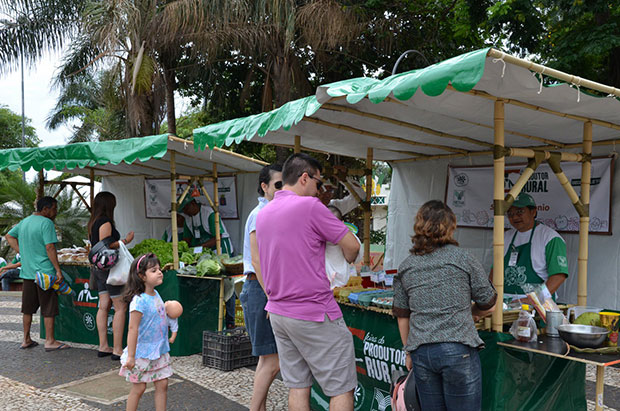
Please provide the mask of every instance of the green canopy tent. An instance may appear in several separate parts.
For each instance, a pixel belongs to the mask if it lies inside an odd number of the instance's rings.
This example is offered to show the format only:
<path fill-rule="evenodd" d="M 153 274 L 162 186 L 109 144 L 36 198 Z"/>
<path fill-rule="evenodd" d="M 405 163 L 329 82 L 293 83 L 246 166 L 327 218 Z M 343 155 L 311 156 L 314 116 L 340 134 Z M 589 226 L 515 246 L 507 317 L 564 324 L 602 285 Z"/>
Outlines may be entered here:
<path fill-rule="evenodd" d="M 296 141 L 301 149 L 389 162 L 393 164 L 484 156 L 494 158 L 495 172 L 494 202 L 495 206 L 494 255 L 494 284 L 502 297 L 503 293 L 503 243 L 504 213 L 541 161 L 550 161 L 556 175 L 562 180 L 564 176 L 559 161 L 583 162 L 583 189 L 579 197 L 569 184 L 564 186 L 580 217 L 579 278 L 579 305 L 586 305 L 587 289 L 587 260 L 589 187 L 592 146 L 612 146 L 618 143 L 620 90 L 561 72 L 511 56 L 492 48 L 479 50 L 458 56 L 422 69 L 397 74 L 381 80 L 370 78 L 356 78 L 318 87 L 316 95 L 290 102 L 275 110 L 247 117 L 205 126 L 194 130 L 195 148 L 220 147 L 244 140 L 293 147 Z M 503 177 L 506 157 L 527 158 L 531 163 L 518 183 L 505 197 Z M 500 309 L 493 317 L 493 329 L 500 330 L 502 326 L 502 314 Z M 541 80 L 548 77 L 557 82 L 548 88 Z M 603 97 L 584 92 L 585 88 L 607 94 Z"/>
<path fill-rule="evenodd" d="M 220 147 L 245 140 L 365 159 L 369 170 L 373 160 L 389 161 L 404 193 L 390 192 L 390 210 L 395 197 L 402 197 L 401 214 L 389 212 L 387 246 L 407 248 L 412 211 L 410 199 L 423 197 L 413 173 L 399 175 L 401 167 L 419 164 L 429 182 L 424 184 L 444 187 L 446 162 L 480 158 L 493 158 L 493 281 L 501 302 L 503 294 L 504 214 L 541 162 L 547 162 L 565 190 L 578 215 L 579 235 L 577 296 L 579 305 L 587 304 L 588 272 L 589 215 L 592 155 L 614 154 L 620 128 L 620 90 L 546 67 L 488 48 L 464 54 L 422 69 L 396 74 L 381 80 L 370 78 L 350 79 L 318 87 L 315 95 L 291 102 L 269 112 L 209 125 L 194 130 L 195 148 Z M 540 404 L 558 404 L 569 398 L 569 393 L 583 392 L 583 386 L 557 387 L 542 384 L 527 398 Z M 510 392 L 490 394 L 499 410 L 504 400 L 516 408 L 524 405 L 522 394 L 532 389 L 523 385 L 523 393 L 513 384 Z M 507 156 L 510 162 L 525 158 L 529 163 L 512 188 L 504 185 Z M 550 373 L 555 381 L 567 384 L 584 372 L 567 366 L 564 381 L 556 371 L 543 367 L 539 370 L 531 364 L 531 371 Z M 568 182 L 562 167 L 563 162 L 581 163 L 581 178 Z M 617 260 L 612 241 L 597 241 L 602 254 L 597 266 L 605 259 Z M 608 294 L 620 276 L 616 266 L 598 289 Z M 517 380 L 529 366 L 504 363 L 496 371 L 512 369 Z M 597 367 L 597 409 L 602 409 L 602 383 L 603 367 Z M 501 331 L 503 326 L 503 311 L 497 309 L 492 316 L 492 330 Z M 508 387 L 511 383 L 501 385 L 497 376 L 486 381 L 492 391 Z M 489 354 L 499 362 L 507 361 L 506 356 Z M 365 235 L 365 258 L 367 262 L 369 241 Z M 365 213 L 365 231 L 369 228 L 369 213 Z M 581 186 L 580 195 L 572 186 Z"/>
<path fill-rule="evenodd" d="M 45 181 L 43 170 L 54 170 L 65 173 L 88 175 L 91 181 L 87 184 L 92 188 L 95 176 L 106 178 L 111 177 L 132 181 L 131 177 L 144 177 L 170 180 L 172 237 L 173 249 L 173 269 L 179 269 L 179 260 L 176 218 L 177 206 L 189 193 L 192 182 L 200 186 L 203 195 L 207 198 L 215 212 L 217 250 L 221 252 L 219 227 L 219 200 L 217 179 L 221 177 L 248 174 L 256 175 L 266 163 L 230 151 L 217 148 L 210 150 L 194 150 L 192 141 L 182 139 L 166 134 L 109 141 L 78 143 L 60 146 L 0 150 L 0 171 L 5 169 L 26 171 L 33 169 L 39 172 L 41 185 L 39 195 L 43 192 L 43 184 L 53 184 L 59 186 L 57 194 L 68 185 L 73 188 L 88 209 L 92 203 L 94 194 L 92 189 L 89 202 L 79 192 L 76 186 L 81 183 L 61 181 Z M 187 180 L 191 182 L 181 195 L 177 195 L 177 180 Z M 132 193 L 144 193 L 144 185 L 130 188 Z M 213 193 L 207 192 L 204 185 L 205 181 L 213 182 Z M 223 311 L 220 306 L 218 328 L 222 328 Z M 220 289 L 220 300 L 222 299 L 224 287 L 222 282 Z"/>

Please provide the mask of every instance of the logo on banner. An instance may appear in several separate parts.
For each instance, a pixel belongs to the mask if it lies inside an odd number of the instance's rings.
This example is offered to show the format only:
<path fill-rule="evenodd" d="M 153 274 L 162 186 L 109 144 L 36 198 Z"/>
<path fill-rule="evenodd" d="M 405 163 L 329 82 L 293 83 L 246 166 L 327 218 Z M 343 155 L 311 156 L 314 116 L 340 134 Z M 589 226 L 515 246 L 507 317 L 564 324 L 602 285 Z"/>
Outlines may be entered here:
<path fill-rule="evenodd" d="M 464 207 L 465 205 L 465 190 L 454 190 L 453 201 L 453 206 L 456 207 Z"/>
<path fill-rule="evenodd" d="M 391 398 L 390 393 L 374 387 L 374 395 L 373 400 L 370 411 L 385 411 L 388 406 L 391 406 Z"/>
<path fill-rule="evenodd" d="M 83 323 L 85 327 L 88 331 L 92 331 L 95 329 L 96 325 L 95 319 L 93 315 L 91 313 L 87 312 L 83 314 Z"/>
<path fill-rule="evenodd" d="M 454 178 L 454 184 L 459 187 L 463 187 L 468 185 L 469 181 L 469 176 L 465 173 L 459 173 L 461 174 L 457 174 Z"/>
<path fill-rule="evenodd" d="M 363 386 L 362 386 L 360 382 L 358 382 L 356 387 L 354 391 L 354 410 L 357 411 L 361 410 L 362 406 L 364 405 L 365 395 L 365 390 Z"/>

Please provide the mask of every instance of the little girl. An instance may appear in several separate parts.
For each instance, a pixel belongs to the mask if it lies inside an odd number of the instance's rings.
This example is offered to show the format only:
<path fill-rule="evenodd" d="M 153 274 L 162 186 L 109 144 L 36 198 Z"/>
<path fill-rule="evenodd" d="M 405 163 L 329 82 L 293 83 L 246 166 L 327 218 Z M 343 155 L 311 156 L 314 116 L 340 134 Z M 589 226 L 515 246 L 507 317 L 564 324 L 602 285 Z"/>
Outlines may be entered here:
<path fill-rule="evenodd" d="M 158 258 L 152 252 L 136 258 L 132 263 L 124 297 L 125 301 L 129 303 L 129 326 L 127 340 L 127 346 L 124 350 L 121 359 L 122 366 L 119 374 L 125 377 L 127 381 L 133 383 L 127 402 L 126 410 L 136 410 L 140 399 L 146 388 L 146 382 L 153 382 L 155 387 L 155 409 L 159 411 L 166 410 L 168 379 L 173 373 L 170 363 L 168 335 L 168 326 L 164 303 L 155 288 L 163 282 L 163 276 Z"/>

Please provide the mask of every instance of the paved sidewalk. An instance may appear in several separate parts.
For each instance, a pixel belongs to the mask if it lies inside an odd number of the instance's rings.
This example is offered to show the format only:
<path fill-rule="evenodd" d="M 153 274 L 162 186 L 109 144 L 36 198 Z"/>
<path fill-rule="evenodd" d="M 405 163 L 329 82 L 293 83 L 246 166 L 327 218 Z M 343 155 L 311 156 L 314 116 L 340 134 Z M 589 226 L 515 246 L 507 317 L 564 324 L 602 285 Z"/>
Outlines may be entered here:
<path fill-rule="evenodd" d="M 38 315 L 33 317 L 32 338 L 41 344 L 31 349 L 19 350 L 22 336 L 22 316 L 20 312 L 21 294 L 0 292 L 0 356 L 1 360 L 0 375 L 0 410 L 125 410 L 126 399 L 108 405 L 85 399 L 77 395 L 71 395 L 64 389 L 66 384 L 118 370 L 121 363 L 111 361 L 110 357 L 97 358 L 95 346 L 69 343 L 73 348 L 65 351 L 45 352 L 39 333 L 40 320 Z M 254 371 L 248 367 L 228 372 L 203 367 L 201 355 L 183 357 L 172 357 L 172 366 L 175 371 L 173 379 L 179 381 L 170 385 L 168 391 L 168 410 L 192 410 L 237 411 L 249 409 Z M 278 411 L 287 409 L 287 397 L 288 391 L 280 380 L 276 380 L 272 386 L 268 400 L 268 410 Z M 154 392 L 146 392 L 140 402 L 139 410 L 154 410 Z"/>

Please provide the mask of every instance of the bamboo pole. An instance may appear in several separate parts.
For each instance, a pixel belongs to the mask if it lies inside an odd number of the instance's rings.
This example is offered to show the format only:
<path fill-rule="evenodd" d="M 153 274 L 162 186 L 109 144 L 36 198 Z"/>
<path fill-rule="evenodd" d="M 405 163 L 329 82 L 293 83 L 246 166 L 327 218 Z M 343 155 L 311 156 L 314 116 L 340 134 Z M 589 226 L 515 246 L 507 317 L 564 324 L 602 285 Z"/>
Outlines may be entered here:
<path fill-rule="evenodd" d="M 173 264 L 173 269 L 178 271 L 179 267 L 178 240 L 177 211 L 176 177 L 175 151 L 170 151 L 170 168 L 171 190 L 171 218 L 172 232 Z"/>
<path fill-rule="evenodd" d="M 220 278 L 220 287 L 218 300 L 219 304 L 218 317 L 218 331 L 222 331 L 223 329 L 223 325 L 225 312 L 224 295 L 224 280 Z"/>
<path fill-rule="evenodd" d="M 90 213 L 91 209 L 91 208 L 86 200 L 83 196 L 78 190 L 76 185 L 72 183 L 69 183 L 69 184 L 75 192 L 78 197 L 82 202 Z"/>
<path fill-rule="evenodd" d="M 218 183 L 217 164 L 213 163 L 213 170 L 214 180 L 213 184 L 214 192 L 214 200 L 215 206 L 214 210 L 215 214 L 214 218 L 215 220 L 215 229 L 216 247 L 217 255 L 222 255 L 221 248 L 221 244 L 220 221 L 219 204 Z"/>
<path fill-rule="evenodd" d="M 352 133 L 376 138 L 382 140 L 391 141 L 416 146 L 430 147 L 450 152 L 457 153 L 466 154 L 467 150 L 457 148 L 449 146 L 427 143 L 418 142 L 399 137 L 389 136 L 364 130 L 340 124 L 331 123 L 326 121 L 310 117 L 305 117 L 303 121 L 317 124 L 336 129 L 347 131 Z"/>
<path fill-rule="evenodd" d="M 215 205 L 209 194 L 203 184 L 202 181 L 198 180 L 198 183 L 209 204 L 211 207 L 212 208 L 215 210 Z"/>
<path fill-rule="evenodd" d="M 35 210 L 36 208 L 36 202 L 41 199 L 44 195 L 44 185 L 45 183 L 44 170 L 42 169 L 38 171 L 39 183 L 37 191 L 37 193 L 35 205 Z"/>
<path fill-rule="evenodd" d="M 551 152 L 543 150 L 532 149 L 528 148 L 510 148 L 510 153 L 506 156 L 517 157 L 534 158 L 539 153 L 544 153 L 544 159 L 546 160 L 551 157 Z M 560 161 L 567 162 L 581 162 L 583 157 L 581 153 L 557 152 L 560 156 Z"/>
<path fill-rule="evenodd" d="M 620 89 L 585 79 L 557 70 L 516 57 L 512 56 L 493 48 L 488 51 L 487 56 L 500 59 L 508 63 L 510 63 L 544 75 L 558 79 L 571 84 L 577 84 L 583 87 L 602 92 L 606 94 L 612 94 L 620 98 Z"/>
<path fill-rule="evenodd" d="M 492 314 L 492 329 L 498 332 L 502 332 L 503 328 L 503 312 L 502 307 L 504 291 L 504 217 L 505 210 L 503 205 L 504 193 L 505 157 L 502 155 L 494 158 L 494 190 L 493 194 L 494 204 L 493 248 L 493 281 L 497 294 L 497 299 L 498 305 Z M 496 147 L 503 148 L 505 140 L 504 129 L 504 102 L 498 99 L 494 106 L 494 143 Z"/>
<path fill-rule="evenodd" d="M 191 177 L 193 178 L 189 179 L 187 187 L 184 190 L 181 195 L 177 200 L 177 203 L 180 204 L 182 203 L 192 186 L 196 181 L 199 178 L 195 177 Z M 178 210 L 181 211 L 183 210 Z"/>
<path fill-rule="evenodd" d="M 596 125 L 609 128 L 616 130 L 620 130 L 620 125 L 605 121 L 578 115 L 565 113 L 524 102 L 512 99 L 504 99 L 479 90 L 470 90 L 462 93 L 473 95 L 492 100 L 502 100 L 506 104 L 514 105 L 520 107 L 552 115 L 563 118 L 566 118 L 583 122 L 587 122 L 589 121 Z M 458 91 L 452 87 L 448 86 L 451 90 Z"/>
<path fill-rule="evenodd" d="M 506 196 L 505 200 L 507 204 L 511 204 L 517 197 L 523 188 L 526 183 L 543 160 L 543 156 L 539 154 L 539 156 L 529 161 L 527 166 L 517 181 Z"/>
<path fill-rule="evenodd" d="M 294 153 L 296 154 L 301 152 L 301 136 L 299 135 L 295 135 L 294 138 Z"/>
<path fill-rule="evenodd" d="M 90 207 L 91 213 L 94 206 L 94 199 L 95 195 L 94 190 L 95 184 L 95 172 L 93 168 L 90 168 L 89 171 L 90 183 L 89 181 L 90 191 L 89 197 L 90 203 Z"/>
<path fill-rule="evenodd" d="M 588 157 L 582 164 L 581 187 L 581 201 L 587 214 L 580 217 L 579 240 L 578 265 L 578 305 L 583 306 L 587 306 L 587 282 L 588 266 L 587 268 L 589 249 L 588 251 L 589 228 L 589 212 L 590 196 L 591 174 L 591 162 L 590 158 L 592 151 L 592 122 L 585 122 L 583 130 L 583 155 Z"/>
<path fill-rule="evenodd" d="M 346 106 L 342 106 L 334 104 L 324 104 L 321 108 L 323 109 L 354 114 L 362 117 L 369 118 L 385 122 L 407 128 L 444 138 L 467 142 L 485 147 L 492 147 L 492 144 L 464 136 L 458 136 L 410 123 L 379 115 L 372 113 L 365 112 Z"/>
<path fill-rule="evenodd" d="M 364 209 L 364 248 L 363 265 L 370 267 L 370 229 L 371 209 L 370 204 L 372 192 L 372 172 L 373 148 L 367 148 L 366 173 L 366 201 Z"/>
<path fill-rule="evenodd" d="M 568 195 L 573 205 L 577 211 L 580 217 L 585 216 L 585 211 L 580 199 L 570 182 L 561 168 L 559 157 L 560 156 L 552 155 L 552 157 L 547 160 L 552 170 L 558 179 L 561 185 L 564 189 Z"/>
<path fill-rule="evenodd" d="M 509 134 L 525 138 L 530 140 L 542 142 L 551 146 L 554 148 L 564 148 L 565 144 L 558 141 L 553 140 L 541 137 L 531 135 L 511 130 L 506 129 L 504 134 Z M 493 126 L 477 122 L 459 118 L 458 120 L 465 123 L 489 129 L 493 129 Z"/>

